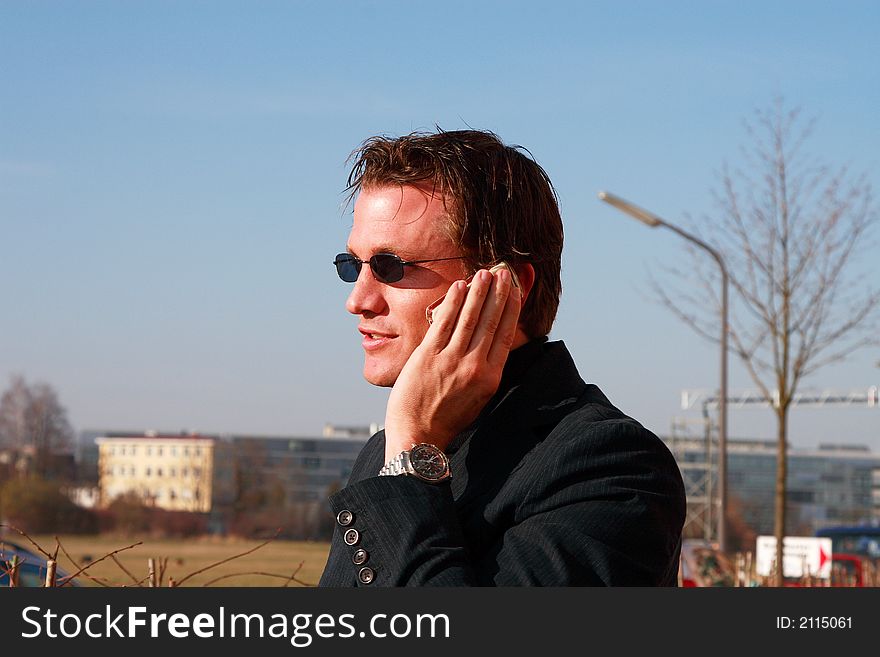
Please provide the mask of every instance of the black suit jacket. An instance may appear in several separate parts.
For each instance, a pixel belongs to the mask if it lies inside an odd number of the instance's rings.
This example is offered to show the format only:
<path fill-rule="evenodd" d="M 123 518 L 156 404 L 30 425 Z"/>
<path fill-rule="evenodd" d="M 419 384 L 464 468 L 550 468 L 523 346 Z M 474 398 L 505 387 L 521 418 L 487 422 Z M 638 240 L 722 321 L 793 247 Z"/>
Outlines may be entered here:
<path fill-rule="evenodd" d="M 583 382 L 563 342 L 534 341 L 511 353 L 498 391 L 474 424 L 456 438 L 448 449 L 452 479 L 437 486 L 406 476 L 376 476 L 384 461 L 384 434 L 380 431 L 369 440 L 356 462 L 348 485 L 329 499 L 337 524 L 320 586 L 517 585 L 676 585 L 685 497 L 680 470 L 667 448 L 655 435 L 614 407 L 597 387 Z"/>

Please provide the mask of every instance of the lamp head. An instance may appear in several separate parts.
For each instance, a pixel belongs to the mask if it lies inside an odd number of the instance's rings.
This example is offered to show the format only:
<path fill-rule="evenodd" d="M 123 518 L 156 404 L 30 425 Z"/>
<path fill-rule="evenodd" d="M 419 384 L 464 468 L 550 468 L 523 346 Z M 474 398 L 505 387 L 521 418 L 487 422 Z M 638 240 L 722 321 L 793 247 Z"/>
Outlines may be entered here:
<path fill-rule="evenodd" d="M 613 206 L 634 218 L 651 227 L 656 227 L 664 223 L 661 219 L 652 213 L 629 202 L 615 195 L 605 191 L 600 191 L 598 195 L 599 199 Z"/>

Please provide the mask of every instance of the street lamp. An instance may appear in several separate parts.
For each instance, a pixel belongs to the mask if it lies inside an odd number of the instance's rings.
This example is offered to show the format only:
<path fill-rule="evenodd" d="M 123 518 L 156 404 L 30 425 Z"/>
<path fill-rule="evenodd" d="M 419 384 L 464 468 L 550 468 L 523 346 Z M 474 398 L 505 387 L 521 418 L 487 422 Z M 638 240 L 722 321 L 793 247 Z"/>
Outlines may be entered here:
<path fill-rule="evenodd" d="M 719 455 L 718 468 L 719 514 L 718 536 L 719 550 L 725 554 L 727 550 L 726 513 L 727 505 L 727 451 L 726 447 L 727 431 L 727 359 L 728 319 L 728 275 L 726 266 L 720 254 L 706 243 L 676 226 L 669 223 L 652 213 L 608 192 L 602 191 L 598 195 L 601 200 L 653 228 L 662 226 L 673 231 L 711 254 L 720 267 L 722 278 L 721 331 L 720 342 L 721 346 L 720 391 L 718 403 L 719 413 Z"/>

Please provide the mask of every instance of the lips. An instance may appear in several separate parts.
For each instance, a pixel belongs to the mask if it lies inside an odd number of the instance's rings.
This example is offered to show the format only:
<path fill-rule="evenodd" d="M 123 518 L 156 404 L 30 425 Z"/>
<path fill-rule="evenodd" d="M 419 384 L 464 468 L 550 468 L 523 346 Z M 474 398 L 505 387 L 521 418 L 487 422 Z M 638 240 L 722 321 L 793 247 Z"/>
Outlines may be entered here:
<path fill-rule="evenodd" d="M 379 331 L 361 327 L 357 330 L 366 337 L 375 338 L 375 339 L 382 338 L 390 338 L 397 337 L 393 334 L 390 334 L 386 332 Z"/>
<path fill-rule="evenodd" d="M 370 351 L 378 349 L 388 344 L 397 336 L 389 333 L 377 331 L 361 327 L 358 331 L 364 336 L 363 338 L 362 345 L 365 350 Z"/>

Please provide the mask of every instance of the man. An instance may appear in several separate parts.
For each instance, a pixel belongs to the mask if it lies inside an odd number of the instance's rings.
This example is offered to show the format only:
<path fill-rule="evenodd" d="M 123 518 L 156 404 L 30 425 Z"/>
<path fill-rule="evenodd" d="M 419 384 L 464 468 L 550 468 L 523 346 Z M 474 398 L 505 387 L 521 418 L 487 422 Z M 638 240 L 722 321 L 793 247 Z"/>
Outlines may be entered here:
<path fill-rule="evenodd" d="M 347 251 L 334 260 L 341 279 L 355 284 L 345 308 L 358 317 L 364 352 L 364 377 L 374 385 L 392 387 L 383 429 L 369 440 L 354 466 L 348 485 L 329 499 L 337 524 L 321 586 L 502 585 L 675 585 L 686 499 L 676 462 L 658 438 L 610 404 L 596 386 L 583 383 L 563 342 L 547 342 L 561 293 L 560 270 L 563 231 L 555 193 L 545 171 L 516 147 L 505 146 L 494 134 L 472 130 L 368 139 L 355 153 L 348 187 L 356 201 Z M 509 264 L 493 275 L 487 269 L 501 261 Z"/>

